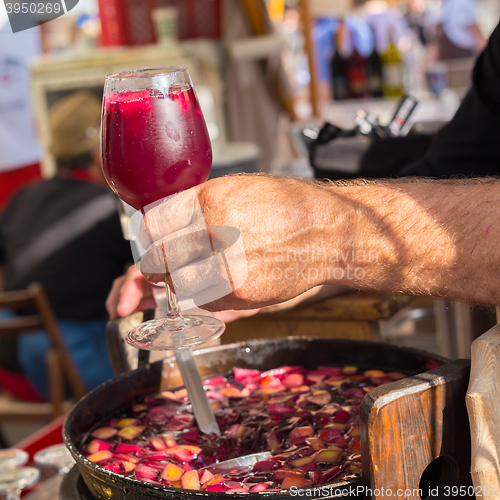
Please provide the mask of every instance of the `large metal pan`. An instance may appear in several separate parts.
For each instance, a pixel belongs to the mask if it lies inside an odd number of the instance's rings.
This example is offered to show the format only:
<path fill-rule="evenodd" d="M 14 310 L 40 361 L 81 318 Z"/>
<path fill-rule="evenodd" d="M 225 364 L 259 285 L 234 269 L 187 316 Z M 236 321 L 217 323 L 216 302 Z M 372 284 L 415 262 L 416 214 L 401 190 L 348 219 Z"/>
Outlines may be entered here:
<path fill-rule="evenodd" d="M 63 430 L 64 441 L 74 458 L 85 483 L 96 499 L 142 500 L 150 499 L 173 499 L 184 500 L 197 498 L 206 500 L 224 497 L 235 498 L 229 493 L 184 490 L 147 483 L 111 472 L 87 460 L 79 451 L 82 438 L 96 423 L 113 414 L 122 407 L 139 397 L 162 390 L 173 389 L 183 384 L 174 358 L 168 358 L 131 372 L 103 384 L 81 399 L 67 417 Z M 209 348 L 196 352 L 195 357 L 202 376 L 226 373 L 236 366 L 266 370 L 285 365 L 300 365 L 310 369 L 323 365 L 350 365 L 416 374 L 426 371 L 445 362 L 443 358 L 425 352 L 384 343 L 339 339 L 320 339 L 291 337 L 282 339 L 258 340 Z M 360 479 L 354 479 L 332 485 L 331 493 L 324 498 L 341 498 L 340 491 L 343 487 L 360 485 Z M 265 492 L 247 493 L 243 496 L 248 499 L 259 498 L 288 498 L 291 494 L 287 492 Z"/>

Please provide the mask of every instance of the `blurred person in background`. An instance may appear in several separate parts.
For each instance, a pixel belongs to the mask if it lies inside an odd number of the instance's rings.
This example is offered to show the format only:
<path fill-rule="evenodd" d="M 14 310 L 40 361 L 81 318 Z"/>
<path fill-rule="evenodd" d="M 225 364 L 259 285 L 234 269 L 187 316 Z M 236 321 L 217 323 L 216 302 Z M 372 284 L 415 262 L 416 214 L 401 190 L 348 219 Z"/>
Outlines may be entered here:
<path fill-rule="evenodd" d="M 426 21 L 427 38 L 429 39 L 429 61 L 442 61 L 460 58 L 474 57 L 482 51 L 486 44 L 486 40 L 479 28 L 477 22 L 477 6 L 475 0 L 442 0 L 440 8 L 428 13 Z"/>
<path fill-rule="evenodd" d="M 358 8 L 358 13 L 368 24 L 374 33 L 376 50 L 381 54 L 386 51 L 391 41 L 397 45 L 402 38 L 408 35 L 408 24 L 404 16 L 398 11 L 390 7 L 386 1 L 382 0 L 355 0 L 355 4 Z"/>
<path fill-rule="evenodd" d="M 132 259 L 129 243 L 123 239 L 117 207 L 117 198 L 108 190 L 100 168 L 99 149 L 101 104 L 98 99 L 87 91 L 78 91 L 58 101 L 51 110 L 50 123 L 52 141 L 50 151 L 57 161 L 57 175 L 51 179 L 28 186 L 16 193 L 0 216 L 0 272 L 3 268 L 5 291 L 26 289 L 31 282 L 42 283 L 57 318 L 67 346 L 88 390 L 113 376 L 108 356 L 104 331 L 107 318 L 105 300 L 114 279 L 121 274 Z M 36 401 L 47 398 L 45 355 L 48 345 L 48 337 L 43 331 L 21 335 L 18 339 L 0 338 L 0 387 L 21 399 Z"/>
<path fill-rule="evenodd" d="M 318 76 L 321 81 L 331 84 L 331 75 L 330 60 L 336 48 L 345 58 L 353 51 L 353 43 L 360 54 L 365 57 L 368 57 L 374 46 L 374 36 L 372 30 L 365 20 L 355 14 L 347 14 L 343 19 L 346 28 L 343 32 L 341 47 L 335 47 L 335 35 L 342 24 L 340 18 L 323 18 L 318 20 L 315 25 L 313 31 L 313 37 L 315 44 L 316 66 L 318 69 Z"/>
<path fill-rule="evenodd" d="M 426 11 L 427 0 L 409 0 L 405 5 L 406 11 L 404 15 L 410 29 L 412 29 L 417 36 L 420 43 L 424 46 L 427 44 L 425 29 Z"/>

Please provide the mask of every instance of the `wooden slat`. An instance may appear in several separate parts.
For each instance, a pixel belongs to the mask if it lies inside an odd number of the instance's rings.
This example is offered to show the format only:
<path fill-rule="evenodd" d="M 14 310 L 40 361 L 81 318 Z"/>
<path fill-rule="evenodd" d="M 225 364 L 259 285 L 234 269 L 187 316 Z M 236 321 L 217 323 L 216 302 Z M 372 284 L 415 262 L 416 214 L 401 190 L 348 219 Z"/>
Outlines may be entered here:
<path fill-rule="evenodd" d="M 56 418 L 64 413 L 62 405 L 64 400 L 64 380 L 61 365 L 59 362 L 58 353 L 54 348 L 49 348 L 46 354 L 46 364 L 48 376 L 48 387 L 49 399 L 53 406 L 53 411 L 52 418 Z"/>
<path fill-rule="evenodd" d="M 319 97 L 315 57 L 315 52 L 314 43 L 312 38 L 313 22 L 311 16 L 309 5 L 309 0 L 299 0 L 301 21 L 306 53 L 308 57 L 308 62 L 310 77 L 309 90 L 310 88 L 310 97 L 312 108 L 312 113 L 314 117 L 320 117 L 319 106 Z"/>
<path fill-rule="evenodd" d="M 248 21 L 255 35 L 262 35 L 266 33 L 266 28 L 263 16 L 262 10 L 263 2 L 254 0 L 240 0 L 242 6 L 245 12 Z"/>
<path fill-rule="evenodd" d="M 470 455 L 470 437 L 465 400 L 470 368 L 470 360 L 456 360 L 445 365 L 409 378 L 381 386 L 373 390 L 363 399 L 360 410 L 361 450 L 364 483 L 373 491 L 372 500 L 420 500 L 419 489 L 424 484 L 423 475 L 430 463 L 440 457 L 428 484 L 439 489 L 429 496 L 424 492 L 423 498 L 447 498 L 445 486 L 463 486 L 463 495 L 452 495 L 450 490 L 448 498 L 471 498 Z M 390 488 L 392 495 L 386 494 Z"/>
<path fill-rule="evenodd" d="M 124 339 L 131 328 L 139 324 L 147 319 L 154 317 L 154 310 L 149 310 L 144 313 L 140 312 L 134 313 L 128 316 L 109 321 L 106 326 L 106 339 L 109 356 L 114 375 L 117 377 L 130 370 L 135 369 L 138 363 L 131 358 L 138 355 L 139 350 L 129 348 Z"/>
<path fill-rule="evenodd" d="M 87 392 L 81 377 L 76 368 L 76 366 L 72 360 L 69 352 L 66 348 L 62 335 L 57 324 L 56 319 L 45 293 L 40 285 L 36 284 L 30 286 L 38 291 L 35 296 L 35 303 L 37 307 L 44 319 L 45 327 L 50 338 L 52 344 L 58 355 L 59 361 L 71 387 L 73 394 L 77 399 L 81 399 Z"/>
<path fill-rule="evenodd" d="M 307 305 L 277 312 L 262 313 L 227 324 L 225 332 L 221 339 L 224 344 L 256 338 L 274 338 L 286 336 L 311 336 L 337 338 L 349 338 L 365 340 L 379 340 L 377 321 L 381 319 L 388 319 L 413 299 L 407 296 L 384 296 L 366 293 L 351 293 Z"/>
<path fill-rule="evenodd" d="M 485 492 L 482 497 L 500 498 L 500 426 L 499 422 L 500 404 L 500 324 L 496 326 L 472 342 L 472 356 L 471 377 L 466 399 L 471 429 L 472 445 L 472 455 L 471 472 L 474 485 L 477 490 Z M 489 495 L 485 494 L 488 487 Z"/>
<path fill-rule="evenodd" d="M 291 336 L 308 336 L 322 338 L 345 338 L 363 340 L 377 340 L 377 334 L 368 321 L 334 321 L 284 320 L 280 321 L 276 320 L 267 320 L 263 314 L 261 318 L 247 318 L 235 321 L 226 325 L 226 329 L 221 338 L 221 342 L 225 344 L 261 338 L 279 338 Z"/>
<path fill-rule="evenodd" d="M 0 421 L 10 422 L 19 420 L 26 421 L 37 420 L 35 421 L 49 422 L 53 420 L 54 416 L 54 406 L 51 402 L 39 403 L 28 402 L 16 399 L 5 393 L 0 393 Z M 75 400 L 65 400 L 61 405 L 60 410 L 64 413 L 70 410 L 75 404 Z"/>
<path fill-rule="evenodd" d="M 16 310 L 30 306 L 30 304 L 32 308 L 32 302 L 34 297 L 31 290 L 23 290 L 19 291 L 15 291 L 3 292 L 0 295 L 0 308 L 6 308 Z"/>
<path fill-rule="evenodd" d="M 53 407 L 52 403 L 31 403 L 17 400 L 5 394 L 1 393 L 0 396 L 0 421 L 4 420 L 21 419 L 48 420 L 52 417 Z"/>
<path fill-rule="evenodd" d="M 353 293 L 336 297 L 314 304 L 302 307 L 298 307 L 291 310 L 274 313 L 276 319 L 321 319 L 349 321 L 375 321 L 381 319 L 387 319 L 394 315 L 397 311 L 410 302 L 411 298 L 407 296 L 384 296 L 373 294 L 359 293 Z"/>
<path fill-rule="evenodd" d="M 31 315 L 29 316 L 23 316 L 5 319 L 0 322 L 0 336 L 6 336 L 15 335 L 26 331 L 30 331 L 37 330 L 43 328 L 43 322 L 39 315 Z"/>
<path fill-rule="evenodd" d="M 263 313 L 247 318 L 248 321 L 259 321 L 264 317 L 268 321 L 310 320 L 314 321 L 323 320 L 357 321 L 375 321 L 381 319 L 387 319 L 391 317 L 398 311 L 413 299 L 407 296 L 387 296 L 365 293 L 349 293 L 351 294 L 342 295 L 311 304 L 277 312 L 267 313 Z"/>

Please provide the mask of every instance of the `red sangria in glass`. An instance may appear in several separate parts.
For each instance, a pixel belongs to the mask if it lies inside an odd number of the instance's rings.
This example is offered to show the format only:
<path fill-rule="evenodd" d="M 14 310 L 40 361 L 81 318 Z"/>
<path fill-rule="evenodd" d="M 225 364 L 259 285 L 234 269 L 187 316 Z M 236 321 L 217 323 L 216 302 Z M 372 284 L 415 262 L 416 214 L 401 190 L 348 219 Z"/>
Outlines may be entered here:
<path fill-rule="evenodd" d="M 148 206 L 166 197 L 191 188 L 206 181 L 210 172 L 212 160 L 211 142 L 203 115 L 187 70 L 183 67 L 168 67 L 164 68 L 135 70 L 108 75 L 105 80 L 102 125 L 101 155 L 103 172 L 112 190 L 125 202 L 144 214 Z M 167 288 L 167 317 L 146 322 L 128 332 L 127 342 L 143 349 L 156 350 L 178 349 L 183 347 L 198 345 L 221 335 L 225 327 L 221 321 L 213 317 L 197 315 L 181 316 L 175 295 Z"/>

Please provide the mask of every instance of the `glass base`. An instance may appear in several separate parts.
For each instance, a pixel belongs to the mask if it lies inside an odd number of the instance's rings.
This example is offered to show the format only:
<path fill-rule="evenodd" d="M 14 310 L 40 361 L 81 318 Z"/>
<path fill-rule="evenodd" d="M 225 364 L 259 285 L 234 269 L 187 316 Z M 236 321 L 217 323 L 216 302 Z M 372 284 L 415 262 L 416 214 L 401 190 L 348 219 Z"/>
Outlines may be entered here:
<path fill-rule="evenodd" d="M 15 468 L 26 464 L 29 458 L 28 453 L 23 450 L 18 449 L 14 448 L 9 448 L 0 450 L 0 471 L 3 471 Z"/>
<path fill-rule="evenodd" d="M 128 332 L 126 339 L 127 343 L 138 348 L 148 350 L 174 350 L 183 348 L 196 346 L 217 338 L 222 335 L 225 329 L 225 324 L 221 321 L 213 317 L 207 316 L 200 316 L 188 315 L 173 319 L 161 318 L 148 321 L 140 324 Z"/>
<path fill-rule="evenodd" d="M 69 451 L 64 444 L 56 444 L 43 449 L 36 452 L 33 458 L 37 465 L 56 467 L 60 474 L 63 474 L 67 473 L 75 463 L 75 462 Z"/>
<path fill-rule="evenodd" d="M 33 467 L 24 467 L 0 472 L 0 493 L 5 494 L 8 499 L 20 498 L 19 494 L 21 490 L 30 487 L 38 481 L 40 476 L 40 471 Z"/>

